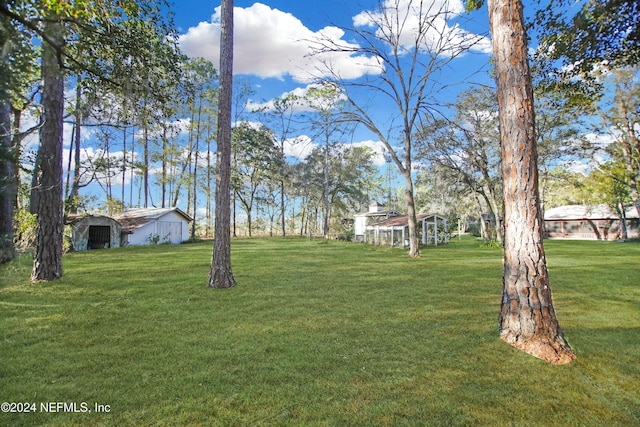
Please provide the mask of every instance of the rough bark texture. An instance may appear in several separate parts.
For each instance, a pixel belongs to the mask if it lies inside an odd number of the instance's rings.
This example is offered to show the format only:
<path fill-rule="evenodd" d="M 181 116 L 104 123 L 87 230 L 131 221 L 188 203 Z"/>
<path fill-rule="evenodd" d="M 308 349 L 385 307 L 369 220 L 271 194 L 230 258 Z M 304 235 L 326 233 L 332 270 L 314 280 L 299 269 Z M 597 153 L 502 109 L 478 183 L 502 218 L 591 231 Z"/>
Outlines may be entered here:
<path fill-rule="evenodd" d="M 16 168 L 14 154 L 12 149 L 11 126 L 11 112 L 9 102 L 0 102 L 0 213 L 0 264 L 7 262 L 15 257 L 14 235 L 13 224 L 13 213 L 17 198 L 17 185 Z M 3 94 L 0 94 L 0 101 L 3 99 Z"/>
<path fill-rule="evenodd" d="M 500 113 L 500 123 L 504 188 L 504 222 L 505 229 L 503 287 L 500 320 L 500 338 L 515 347 L 532 355 L 554 364 L 568 363 L 575 359 L 574 353 L 564 338 L 555 314 L 543 245 L 543 224 L 539 205 L 537 155 L 534 119 L 533 94 L 528 63 L 522 4 L 520 0 L 489 0 L 489 9 Z"/>
<path fill-rule="evenodd" d="M 231 214 L 230 195 L 231 155 L 231 139 L 232 135 L 231 124 L 233 49 L 233 0 L 223 0 L 221 7 L 221 38 L 219 108 L 217 134 L 217 159 L 215 223 L 215 237 L 213 258 L 210 271 L 208 286 L 214 288 L 229 288 L 236 285 L 231 267 L 230 244 L 230 226 Z"/>
<path fill-rule="evenodd" d="M 42 54 L 42 75 L 44 84 L 42 95 L 42 101 L 44 122 L 40 132 L 40 146 L 38 156 L 38 168 L 41 174 L 36 191 L 38 200 L 37 207 L 37 220 L 36 247 L 31 281 L 47 281 L 57 279 L 62 276 L 62 257 L 63 211 L 62 197 L 63 193 L 62 154 L 64 99 L 64 78 L 59 59 L 55 49 L 48 43 L 43 43 Z M 62 33 L 61 26 L 54 15 L 51 19 L 46 21 L 44 30 L 49 40 L 62 46 Z"/>

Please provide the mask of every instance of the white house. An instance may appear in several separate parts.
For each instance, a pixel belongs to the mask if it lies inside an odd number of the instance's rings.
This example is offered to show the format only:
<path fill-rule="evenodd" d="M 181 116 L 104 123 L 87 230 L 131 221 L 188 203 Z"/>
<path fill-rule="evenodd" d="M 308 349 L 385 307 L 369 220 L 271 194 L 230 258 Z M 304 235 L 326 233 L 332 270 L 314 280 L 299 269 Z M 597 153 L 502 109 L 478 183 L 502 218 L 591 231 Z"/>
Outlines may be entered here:
<path fill-rule="evenodd" d="M 183 242 L 189 239 L 189 224 L 193 219 L 179 208 L 174 207 L 172 208 L 141 208 L 128 210 L 114 217 L 122 226 L 122 235 L 123 233 L 122 245 L 144 245 L 164 243 L 171 243 L 175 244 Z"/>
<path fill-rule="evenodd" d="M 391 210 L 385 210 L 383 205 L 376 202 L 369 206 L 369 211 L 360 213 L 354 215 L 354 241 L 364 241 L 366 236 L 367 226 L 392 217 L 399 215 L 399 213 Z"/>

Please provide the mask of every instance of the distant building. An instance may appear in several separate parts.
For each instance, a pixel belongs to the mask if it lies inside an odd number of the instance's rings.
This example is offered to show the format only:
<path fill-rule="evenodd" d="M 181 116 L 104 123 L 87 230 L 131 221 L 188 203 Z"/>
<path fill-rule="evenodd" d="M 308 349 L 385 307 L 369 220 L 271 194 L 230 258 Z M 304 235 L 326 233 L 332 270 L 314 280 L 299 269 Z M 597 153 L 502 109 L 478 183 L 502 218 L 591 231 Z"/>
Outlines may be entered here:
<path fill-rule="evenodd" d="M 354 215 L 354 240 L 356 241 L 394 246 L 408 246 L 408 215 L 404 215 L 392 210 L 386 210 L 384 206 L 376 202 L 369 206 L 369 211 Z M 449 241 L 449 232 L 446 218 L 438 214 L 417 214 L 418 232 L 421 237 L 422 245 L 445 243 Z"/>
<path fill-rule="evenodd" d="M 362 212 L 354 215 L 354 241 L 365 241 L 367 226 L 374 224 L 392 217 L 400 215 L 398 212 L 391 210 L 386 210 L 385 207 L 377 202 L 373 202 L 369 207 L 368 212 Z"/>
<path fill-rule="evenodd" d="M 66 223 L 70 227 L 71 233 L 69 237 L 71 244 L 71 250 L 76 251 L 82 251 L 94 249 L 116 248 L 121 246 L 122 225 L 114 219 L 110 217 L 98 215 L 70 215 L 67 219 Z"/>
<path fill-rule="evenodd" d="M 615 240 L 621 238 L 622 221 L 617 213 L 613 213 L 607 205 L 602 204 L 597 206 L 575 205 L 570 205 L 553 208 L 546 211 L 544 216 L 545 224 L 545 237 L 550 238 L 602 240 Z M 640 238 L 640 231 L 639 218 L 636 210 L 633 206 L 626 209 L 624 215 L 628 238 Z"/>
<path fill-rule="evenodd" d="M 145 208 L 131 209 L 114 216 L 122 225 L 122 231 L 123 235 L 122 246 L 127 245 L 144 245 L 166 243 L 171 243 L 175 244 L 183 242 L 189 239 L 189 224 L 192 220 L 191 217 L 178 208 Z"/>
<path fill-rule="evenodd" d="M 397 215 L 381 221 L 367 225 L 366 230 L 365 241 L 369 243 L 396 246 L 409 246 L 408 215 Z M 417 232 L 420 237 L 422 245 L 437 245 L 449 242 L 449 232 L 447 219 L 439 214 L 428 213 L 416 214 L 417 224 Z"/>

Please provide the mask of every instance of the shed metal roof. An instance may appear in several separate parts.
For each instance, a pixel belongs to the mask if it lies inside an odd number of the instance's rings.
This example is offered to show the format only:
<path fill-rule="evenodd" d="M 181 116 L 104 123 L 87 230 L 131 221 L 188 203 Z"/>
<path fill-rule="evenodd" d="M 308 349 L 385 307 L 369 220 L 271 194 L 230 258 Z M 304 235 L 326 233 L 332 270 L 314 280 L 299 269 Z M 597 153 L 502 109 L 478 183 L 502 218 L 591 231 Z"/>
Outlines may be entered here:
<path fill-rule="evenodd" d="M 179 214 L 189 221 L 192 221 L 192 218 L 179 208 L 175 207 L 168 208 L 137 208 L 129 209 L 115 216 L 121 217 L 134 218 L 141 218 L 155 219 L 159 218 L 171 212 L 175 212 Z"/>
<path fill-rule="evenodd" d="M 171 212 L 175 212 L 185 218 L 185 220 L 189 222 L 193 220 L 192 218 L 180 209 L 176 207 L 172 207 L 170 208 L 138 208 L 130 209 L 114 216 L 123 226 L 123 230 L 130 233 L 135 229 L 149 222 L 160 218 Z"/>

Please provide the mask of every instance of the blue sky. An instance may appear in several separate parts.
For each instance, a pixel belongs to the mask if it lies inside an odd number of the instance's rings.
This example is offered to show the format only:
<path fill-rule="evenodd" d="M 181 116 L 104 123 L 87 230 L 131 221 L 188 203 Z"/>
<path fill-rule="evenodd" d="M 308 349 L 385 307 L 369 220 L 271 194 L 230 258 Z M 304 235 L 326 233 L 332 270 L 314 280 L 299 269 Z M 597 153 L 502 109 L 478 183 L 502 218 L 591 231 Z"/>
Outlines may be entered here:
<path fill-rule="evenodd" d="M 251 102 L 263 103 L 292 91 L 303 92 L 320 68 L 318 61 L 309 55 L 309 41 L 321 34 L 339 43 L 355 43 L 339 28 L 365 27 L 364 12 L 375 10 L 377 0 L 364 0 L 357 2 L 330 0 L 285 1 L 281 0 L 264 0 L 260 2 L 236 0 L 234 9 L 235 19 L 234 73 L 238 76 L 251 81 L 256 92 Z M 488 36 L 489 24 L 486 9 L 470 13 L 464 13 L 462 0 L 449 0 L 449 7 L 453 12 L 447 21 L 441 21 L 448 34 L 460 33 L 476 36 L 479 42 L 470 52 L 453 61 L 438 77 L 445 82 L 455 84 L 438 95 L 443 101 L 452 101 L 460 90 L 467 88 L 469 82 L 491 84 L 488 67 L 490 44 Z M 192 57 L 203 57 L 217 66 L 219 62 L 219 2 L 192 0 L 174 5 L 175 21 L 180 33 L 180 43 L 182 51 Z M 356 81 L 365 75 L 374 59 L 370 57 L 333 56 L 331 60 L 339 68 L 340 72 Z M 359 128 L 351 140 L 356 143 L 368 144 L 381 154 L 382 146 L 370 132 Z M 384 99 L 371 102 L 381 116 L 385 116 L 384 106 L 389 104 Z M 447 0 L 427 0 L 438 7 Z M 401 0 L 401 5 L 409 0 Z"/>
<path fill-rule="evenodd" d="M 338 27 L 353 28 L 357 23 L 361 27 L 367 23 L 363 12 L 374 10 L 378 0 L 345 1 L 341 0 L 307 0 L 303 1 L 267 0 L 259 1 L 235 0 L 235 24 L 234 69 L 237 78 L 248 79 L 256 93 L 250 101 L 255 104 L 266 103 L 291 91 L 303 93 L 311 83 L 310 71 L 317 72 L 319 63 L 308 55 L 309 51 L 306 41 L 321 34 L 338 43 L 353 44 L 353 40 Z M 438 94 L 442 101 L 453 101 L 460 90 L 468 88 L 468 82 L 493 84 L 489 74 L 490 46 L 488 35 L 489 23 L 485 9 L 468 14 L 463 12 L 462 0 L 448 0 L 450 10 L 455 11 L 442 24 L 444 33 L 477 35 L 478 45 L 468 53 L 455 60 L 439 75 L 440 83 L 459 83 Z M 202 56 L 218 67 L 219 33 L 218 14 L 220 2 L 208 0 L 174 0 L 175 4 L 171 7 L 180 36 L 179 42 L 184 53 L 192 57 Z M 355 58 L 343 55 L 330 58 L 342 74 L 357 81 L 369 67 L 372 57 Z M 377 154 L 375 161 L 378 166 L 384 166 L 383 145 L 375 135 L 361 127 L 345 141 L 357 145 L 365 145 L 374 149 Z M 297 162 L 318 143 L 307 135 L 308 130 L 302 129 L 290 136 L 306 140 L 305 144 L 290 145 L 288 153 Z M 364 100 L 378 117 L 387 118 L 395 114 L 387 108 L 389 99 L 372 99 Z M 82 151 L 83 158 L 95 157 L 101 150 L 89 142 L 95 138 L 93 129 L 83 129 L 83 136 L 89 143 Z M 95 182 L 82 190 L 82 194 L 96 196 L 100 201 L 105 193 Z M 65 127 L 64 163 L 66 167 L 70 143 L 71 125 Z M 423 0 L 431 5 L 440 6 L 447 0 Z M 127 177 L 127 195 L 135 190 Z M 115 157 L 123 155 L 114 146 L 110 154 Z M 71 101 L 75 95 L 70 88 L 68 95 Z M 116 188 L 121 178 L 116 177 L 113 182 Z M 37 136 L 33 135 L 33 146 L 37 145 Z M 398 0 L 402 6 L 410 0 Z M 185 200 L 178 203 L 183 207 Z M 113 191 L 119 195 L 119 188 Z"/>
<path fill-rule="evenodd" d="M 309 55 L 309 41 L 320 34 L 338 43 L 352 45 L 357 41 L 340 28 L 368 28 L 365 12 L 375 10 L 379 0 L 263 0 L 259 2 L 250 0 L 235 0 L 235 45 L 234 68 L 237 78 L 248 79 L 256 93 L 249 102 L 266 105 L 270 101 L 289 92 L 304 93 L 311 83 L 310 72 L 317 73 L 319 62 Z M 437 8 L 446 3 L 450 12 L 447 20 L 441 22 L 443 33 L 454 39 L 461 35 L 473 36 L 477 42 L 474 48 L 449 63 L 441 72 L 434 75 L 437 85 L 446 87 L 435 95 L 439 102 L 453 102 L 458 93 L 474 84 L 493 85 L 490 62 L 489 24 L 486 8 L 470 13 L 463 12 L 463 0 L 421 0 L 426 4 Z M 192 57 L 201 56 L 209 60 L 218 68 L 219 32 L 218 14 L 221 0 L 174 0 L 171 10 L 180 35 L 179 42 L 184 53 Z M 372 58 L 343 55 L 329 58 L 340 72 L 355 81 L 364 77 Z M 384 174 L 383 145 L 374 134 L 360 127 L 343 142 L 372 147 L 377 154 L 375 161 Z M 389 100 L 369 94 L 372 98 L 360 100 L 381 120 L 389 122 L 397 113 L 397 109 L 389 107 Z M 307 135 L 308 129 L 301 128 L 290 137 L 306 140 L 305 144 L 290 145 L 287 153 L 297 162 L 314 147 L 321 144 Z M 83 158 L 93 158 L 100 154 L 99 144 L 95 145 L 95 128 L 83 128 L 83 135 L 86 145 L 81 154 Z M 64 164 L 66 170 L 71 138 L 72 126 L 68 123 L 65 127 L 64 148 Z M 83 195 L 93 195 L 102 201 L 104 192 L 96 182 L 82 190 Z M 27 141 L 25 152 L 34 151 L 38 143 L 38 135 L 34 133 Z M 534 12 L 532 2 L 525 0 L 525 14 Z M 119 147 L 112 147 L 111 157 L 123 157 Z M 127 177 L 126 181 L 127 193 L 137 191 Z M 68 102 L 73 102 L 76 90 L 68 88 Z M 412 0 L 380 0 L 405 5 Z M 121 180 L 118 176 L 114 181 L 116 188 Z M 185 201 L 181 199 L 180 206 L 184 207 Z M 382 128 L 388 123 L 381 122 Z"/>

